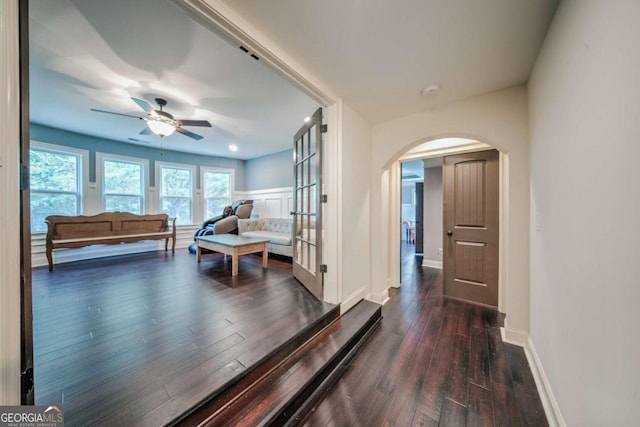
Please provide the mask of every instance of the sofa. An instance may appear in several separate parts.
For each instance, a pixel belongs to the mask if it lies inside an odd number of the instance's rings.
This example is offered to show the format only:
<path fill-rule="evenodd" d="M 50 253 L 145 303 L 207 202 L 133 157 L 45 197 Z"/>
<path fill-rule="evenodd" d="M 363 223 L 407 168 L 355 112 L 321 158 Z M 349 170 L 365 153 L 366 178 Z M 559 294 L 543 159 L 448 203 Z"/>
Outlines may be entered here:
<path fill-rule="evenodd" d="M 293 223 L 291 219 L 277 218 L 252 218 L 248 219 L 238 219 L 238 234 L 245 237 L 264 238 L 269 239 L 268 250 L 271 253 L 286 256 L 291 258 L 293 254 L 292 239 L 292 231 Z"/>

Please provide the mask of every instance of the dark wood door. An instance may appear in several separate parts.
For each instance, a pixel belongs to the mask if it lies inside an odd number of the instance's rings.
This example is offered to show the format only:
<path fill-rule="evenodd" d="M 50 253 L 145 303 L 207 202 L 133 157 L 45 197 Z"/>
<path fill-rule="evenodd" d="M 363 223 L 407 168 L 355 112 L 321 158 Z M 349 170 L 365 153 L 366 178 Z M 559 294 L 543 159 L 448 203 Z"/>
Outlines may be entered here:
<path fill-rule="evenodd" d="M 445 296 L 493 307 L 498 306 L 499 216 L 499 153 L 495 150 L 485 151 L 444 157 L 444 164 L 444 292 Z"/>
<path fill-rule="evenodd" d="M 423 238 L 424 228 L 424 183 L 420 182 L 415 184 L 415 198 L 416 202 L 415 209 L 415 252 L 422 254 L 423 252 L 424 242 Z"/>
<path fill-rule="evenodd" d="M 293 233 L 293 275 L 301 283 L 314 295 L 323 300 L 322 248 L 322 213 L 321 209 L 322 169 L 322 110 L 320 107 L 311 118 L 296 134 L 294 138 L 294 211 L 290 213 L 294 216 Z"/>

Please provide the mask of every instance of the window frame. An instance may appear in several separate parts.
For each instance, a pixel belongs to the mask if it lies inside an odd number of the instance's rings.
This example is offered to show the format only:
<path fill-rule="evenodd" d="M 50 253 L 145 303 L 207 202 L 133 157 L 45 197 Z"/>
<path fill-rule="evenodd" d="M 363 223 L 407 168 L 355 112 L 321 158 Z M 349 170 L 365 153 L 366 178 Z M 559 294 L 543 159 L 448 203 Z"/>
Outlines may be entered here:
<path fill-rule="evenodd" d="M 155 164 L 155 184 L 157 208 L 157 213 L 163 213 L 162 208 L 163 191 L 162 186 L 161 172 L 163 168 L 170 168 L 188 170 L 191 172 L 191 184 L 190 207 L 190 218 L 188 223 L 180 223 L 176 222 L 176 225 L 194 225 L 196 220 L 196 212 L 197 198 L 196 200 L 197 167 L 193 165 L 177 163 L 156 161 Z M 168 197 L 176 197 L 174 196 L 165 196 Z"/>
<path fill-rule="evenodd" d="M 88 150 L 48 143 L 36 140 L 30 140 L 29 151 L 33 150 L 65 155 L 71 155 L 77 158 L 77 169 L 76 173 L 77 187 L 77 191 L 74 193 L 66 191 L 47 191 L 35 190 L 30 186 L 30 196 L 34 194 L 75 194 L 77 198 L 77 210 L 76 215 L 83 215 L 87 210 L 87 202 L 88 204 L 87 190 L 89 182 L 89 152 Z M 41 232 L 39 231 L 34 232 L 32 230 L 30 234 L 46 234 L 46 230 Z M 29 170 L 31 170 L 31 153 L 29 159 Z M 31 219 L 31 202 L 30 200 L 30 221 Z M 33 230 L 33 223 L 29 229 Z"/>
<path fill-rule="evenodd" d="M 200 192 L 201 194 L 200 201 L 202 205 L 200 211 L 201 215 L 203 216 L 203 220 L 210 218 L 207 213 L 207 201 L 205 183 L 205 176 L 207 172 L 222 173 L 226 173 L 230 175 L 229 204 L 233 202 L 234 198 L 235 184 L 235 170 L 230 168 L 225 168 L 209 166 L 200 166 Z M 213 216 L 222 214 L 222 212 L 214 213 Z"/>
<path fill-rule="evenodd" d="M 104 160 L 110 160 L 118 162 L 142 165 L 142 186 L 141 190 L 142 204 L 141 202 L 142 210 L 141 214 L 145 214 L 151 211 L 149 204 L 149 160 L 147 159 L 113 154 L 100 152 L 96 152 L 96 183 L 100 183 L 99 192 L 100 190 L 100 204 L 102 212 L 106 212 L 106 195 L 118 195 L 131 196 L 130 194 L 110 193 L 105 193 Z"/>

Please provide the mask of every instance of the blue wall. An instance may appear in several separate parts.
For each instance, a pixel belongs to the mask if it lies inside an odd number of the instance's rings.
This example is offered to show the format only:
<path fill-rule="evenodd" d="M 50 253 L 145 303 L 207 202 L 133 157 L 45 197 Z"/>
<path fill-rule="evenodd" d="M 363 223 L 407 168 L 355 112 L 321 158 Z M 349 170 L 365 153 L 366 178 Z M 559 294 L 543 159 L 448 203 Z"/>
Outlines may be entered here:
<path fill-rule="evenodd" d="M 215 157 L 165 150 L 162 157 L 158 148 L 147 147 L 110 140 L 58 129 L 32 123 L 30 127 L 31 139 L 37 141 L 75 148 L 89 150 L 89 182 L 96 182 L 96 152 L 100 152 L 125 156 L 149 159 L 149 186 L 155 186 L 155 161 L 169 162 L 200 166 L 218 167 L 231 169 L 235 169 L 235 190 L 242 191 L 247 189 L 245 177 L 247 161 L 220 157 Z M 287 167 L 291 170 L 291 156 Z M 196 181 L 198 188 L 200 180 L 198 175 Z M 261 163 L 261 167 L 268 166 Z M 267 175 L 272 174 L 267 171 Z"/>
<path fill-rule="evenodd" d="M 246 170 L 245 181 L 247 190 L 261 190 L 275 188 L 291 187 L 293 184 L 293 149 L 249 160 L 246 161 Z"/>

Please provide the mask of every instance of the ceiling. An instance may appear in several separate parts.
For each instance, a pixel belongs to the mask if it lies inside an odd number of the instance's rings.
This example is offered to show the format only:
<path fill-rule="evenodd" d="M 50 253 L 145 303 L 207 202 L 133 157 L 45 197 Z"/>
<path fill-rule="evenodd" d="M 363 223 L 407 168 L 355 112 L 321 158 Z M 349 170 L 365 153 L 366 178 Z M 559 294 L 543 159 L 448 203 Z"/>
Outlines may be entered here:
<path fill-rule="evenodd" d="M 402 162 L 402 166 L 401 171 L 403 181 L 422 181 L 424 178 L 424 174 L 425 164 L 423 160 L 413 160 Z"/>
<path fill-rule="evenodd" d="M 205 137 L 199 143 L 177 133 L 164 139 L 165 149 L 244 159 L 254 158 L 290 148 L 293 133 L 301 126 L 303 117 L 312 113 L 319 105 L 271 69 L 194 22 L 170 0 L 30 0 L 30 81 L 32 122 L 125 142 L 159 145 L 159 137 L 139 135 L 145 124 L 135 119 L 94 112 L 90 108 L 143 116 L 144 112 L 129 98 L 138 97 L 151 103 L 158 95 L 170 101 L 166 109 L 178 118 L 210 120 L 212 128 L 187 128 Z M 324 0 L 194 0 L 214 5 L 223 3 L 286 55 L 304 67 L 372 124 L 439 107 L 447 103 L 526 82 L 559 0 L 516 1 L 512 0 L 403 0 L 397 3 L 386 0 Z M 432 84 L 441 87 L 437 92 L 423 97 L 421 91 Z M 236 154 L 227 150 L 230 143 L 240 147 Z"/>
<path fill-rule="evenodd" d="M 135 97 L 145 100 L 157 108 L 153 98 L 162 97 L 169 101 L 166 110 L 178 118 L 209 120 L 213 128 L 191 127 L 185 128 L 205 137 L 199 142 L 177 133 L 163 139 L 164 149 L 243 159 L 255 158 L 291 148 L 293 136 L 303 123 L 304 117 L 313 113 L 320 105 L 266 66 L 197 24 L 169 0 L 30 0 L 30 110 L 31 122 L 119 141 L 159 147 L 159 137 L 154 135 L 139 135 L 146 124 L 138 119 L 94 112 L 91 108 L 141 116 L 147 116 L 130 98 Z M 234 153 L 227 148 L 234 143 L 239 149 Z"/>
<path fill-rule="evenodd" d="M 379 0 L 285 0 L 275 1 L 253 0 L 209 0 L 209 4 L 220 1 L 274 43 L 282 51 L 312 72 L 372 124 L 378 123 L 439 106 L 458 100 L 527 82 L 533 65 L 559 0 L 403 0 L 399 1 Z M 423 97 L 422 90 L 431 85 L 438 85 L 442 88 L 435 94 Z"/>

